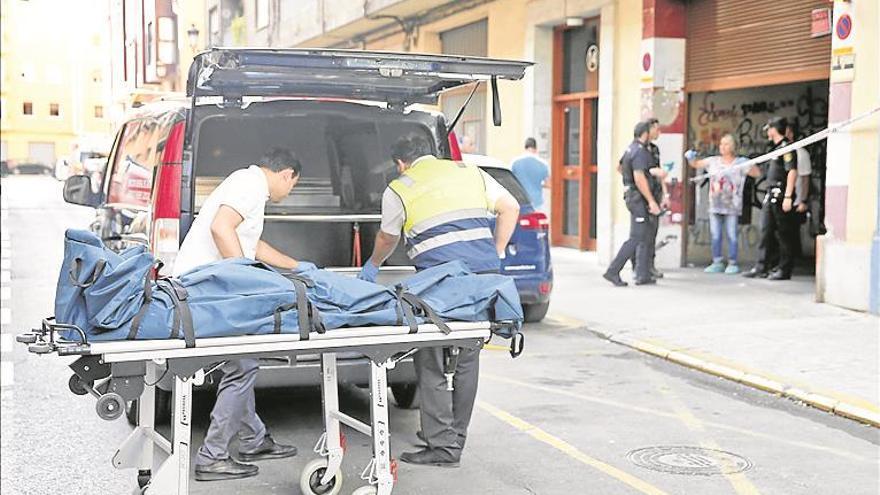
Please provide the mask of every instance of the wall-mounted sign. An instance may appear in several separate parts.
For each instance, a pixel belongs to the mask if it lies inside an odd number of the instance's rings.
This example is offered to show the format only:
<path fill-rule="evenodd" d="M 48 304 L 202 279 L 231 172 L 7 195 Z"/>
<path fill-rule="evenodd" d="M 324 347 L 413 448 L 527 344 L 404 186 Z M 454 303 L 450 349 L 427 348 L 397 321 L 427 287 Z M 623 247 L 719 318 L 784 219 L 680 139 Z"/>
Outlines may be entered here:
<path fill-rule="evenodd" d="M 844 14 L 839 17 L 837 21 L 835 30 L 837 35 L 840 40 L 846 40 L 850 35 L 852 31 L 853 24 L 852 19 L 848 14 Z"/>
<path fill-rule="evenodd" d="M 599 62 L 599 48 L 596 44 L 591 44 L 587 50 L 586 55 L 586 65 L 587 71 L 591 72 L 595 72 L 598 70 Z"/>
<path fill-rule="evenodd" d="M 831 75 L 830 80 L 835 83 L 853 81 L 855 73 L 855 55 L 854 34 L 855 24 L 851 6 L 848 2 L 836 2 L 834 10 L 831 67 Z"/>
<path fill-rule="evenodd" d="M 812 9 L 811 20 L 811 37 L 815 38 L 831 34 L 831 9 L 827 8 Z"/>

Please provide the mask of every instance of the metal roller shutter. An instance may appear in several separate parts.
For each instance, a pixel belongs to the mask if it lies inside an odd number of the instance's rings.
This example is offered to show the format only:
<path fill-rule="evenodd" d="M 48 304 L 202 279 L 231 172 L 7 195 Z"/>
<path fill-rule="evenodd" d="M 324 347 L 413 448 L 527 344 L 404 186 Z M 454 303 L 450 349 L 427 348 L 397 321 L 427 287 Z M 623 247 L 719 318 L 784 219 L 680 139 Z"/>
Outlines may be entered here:
<path fill-rule="evenodd" d="M 687 20 L 687 34 L 686 89 L 692 92 L 780 84 L 829 78 L 831 35 L 811 38 L 811 11 L 816 8 L 829 8 L 832 4 L 825 0 L 692 0 L 688 3 Z"/>

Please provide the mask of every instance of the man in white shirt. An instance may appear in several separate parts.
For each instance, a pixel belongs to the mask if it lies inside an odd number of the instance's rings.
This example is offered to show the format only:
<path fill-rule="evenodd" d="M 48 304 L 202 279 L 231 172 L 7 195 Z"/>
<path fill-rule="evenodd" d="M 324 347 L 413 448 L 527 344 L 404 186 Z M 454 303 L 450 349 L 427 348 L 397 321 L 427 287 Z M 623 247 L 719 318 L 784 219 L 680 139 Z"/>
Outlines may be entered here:
<path fill-rule="evenodd" d="M 800 225 L 806 221 L 806 213 L 809 208 L 809 199 L 811 175 L 812 171 L 810 155 L 808 150 L 804 147 L 796 149 L 797 161 L 797 180 L 795 184 L 795 197 L 793 203 L 793 208 L 796 213 L 794 222 L 795 226 L 791 230 L 792 236 L 791 243 L 795 257 L 799 257 L 802 253 L 801 232 Z M 802 137 L 799 132 L 796 119 L 786 128 L 786 138 L 791 144 Z"/>
<path fill-rule="evenodd" d="M 258 260 L 283 269 L 297 268 L 297 261 L 275 249 L 260 238 L 263 230 L 265 203 L 269 200 L 279 202 L 288 196 L 300 178 L 301 164 L 291 152 L 285 149 L 273 148 L 255 165 L 232 172 L 206 199 L 184 240 L 174 264 L 173 275 L 177 277 L 199 266 L 226 258 L 244 257 Z M 238 462 L 231 458 L 228 451 L 229 443 L 237 436 L 239 440 L 238 457 L 244 462 L 295 456 L 297 452 L 296 447 L 275 443 L 255 411 L 254 383 L 259 366 L 256 359 L 228 360 L 221 368 L 223 376 L 218 386 L 216 402 L 211 414 L 211 423 L 196 459 L 195 480 L 202 481 L 237 479 L 255 476 L 259 471 L 257 466 Z"/>

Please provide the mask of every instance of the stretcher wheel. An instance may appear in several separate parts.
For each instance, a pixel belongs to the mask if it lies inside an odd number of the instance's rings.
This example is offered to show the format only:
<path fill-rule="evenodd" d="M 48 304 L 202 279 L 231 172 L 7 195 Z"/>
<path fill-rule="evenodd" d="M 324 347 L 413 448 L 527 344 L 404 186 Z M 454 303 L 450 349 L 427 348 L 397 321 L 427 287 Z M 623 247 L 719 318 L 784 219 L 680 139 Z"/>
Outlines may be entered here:
<path fill-rule="evenodd" d="M 91 382 L 86 382 L 77 375 L 73 374 L 70 378 L 68 383 L 69 389 L 73 394 L 81 396 L 89 394 L 88 389 L 94 384 Z"/>
<path fill-rule="evenodd" d="M 47 342 L 38 342 L 30 345 L 28 347 L 29 352 L 36 354 L 46 354 L 50 353 L 54 351 L 53 345 Z"/>
<path fill-rule="evenodd" d="M 300 489 L 304 495 L 338 495 L 342 486 L 342 479 L 341 472 L 336 474 L 332 479 L 330 483 L 326 485 L 321 485 L 321 480 L 325 473 L 329 462 L 324 458 L 311 460 L 303 469 L 300 480 Z"/>
<path fill-rule="evenodd" d="M 351 495 L 376 495 L 378 492 L 376 486 L 362 486 L 354 491 Z"/>
<path fill-rule="evenodd" d="M 125 412 L 125 403 L 123 399 L 120 395 L 111 392 L 98 398 L 96 405 L 96 410 L 99 417 L 105 420 L 114 420 L 120 417 Z"/>
<path fill-rule="evenodd" d="M 36 334 L 32 333 L 21 334 L 16 336 L 16 341 L 23 344 L 31 344 L 36 343 L 38 339 Z"/>

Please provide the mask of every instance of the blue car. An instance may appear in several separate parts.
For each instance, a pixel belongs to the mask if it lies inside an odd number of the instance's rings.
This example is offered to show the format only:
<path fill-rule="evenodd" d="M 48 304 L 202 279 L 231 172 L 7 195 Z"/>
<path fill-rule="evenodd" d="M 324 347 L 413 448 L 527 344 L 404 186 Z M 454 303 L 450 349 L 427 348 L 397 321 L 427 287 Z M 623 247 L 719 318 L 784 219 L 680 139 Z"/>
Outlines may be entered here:
<path fill-rule="evenodd" d="M 514 196 L 521 206 L 519 223 L 507 247 L 502 263 L 502 273 L 514 278 L 523 306 L 525 321 L 530 323 L 539 322 L 544 318 L 548 311 L 553 284 L 553 276 L 549 240 L 549 220 L 547 216 L 533 207 L 524 189 L 512 172 L 510 166 L 499 160 L 481 155 L 464 154 L 463 160 L 478 166 L 492 176 Z"/>

